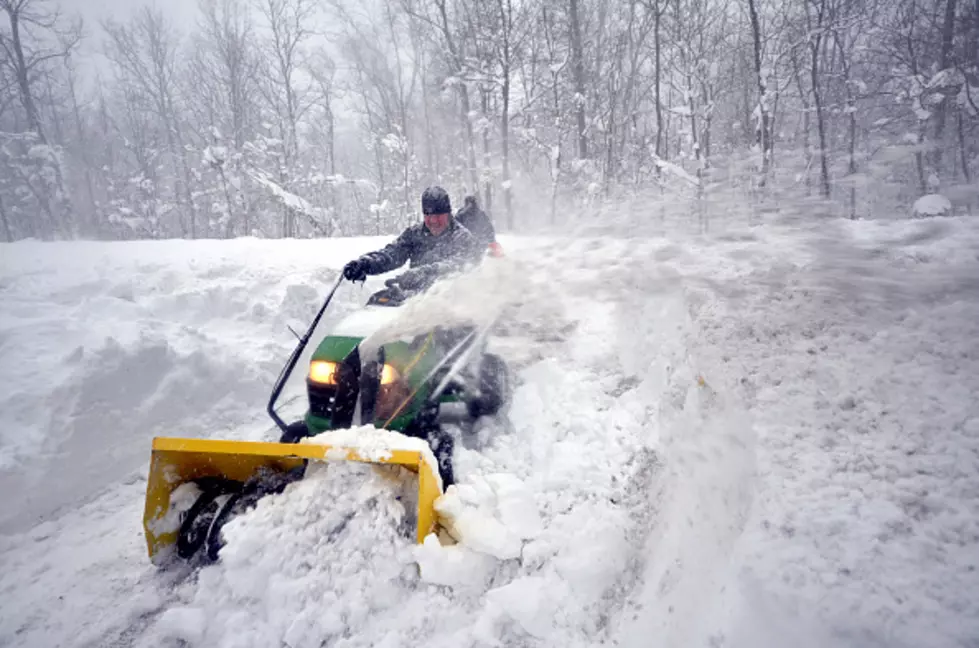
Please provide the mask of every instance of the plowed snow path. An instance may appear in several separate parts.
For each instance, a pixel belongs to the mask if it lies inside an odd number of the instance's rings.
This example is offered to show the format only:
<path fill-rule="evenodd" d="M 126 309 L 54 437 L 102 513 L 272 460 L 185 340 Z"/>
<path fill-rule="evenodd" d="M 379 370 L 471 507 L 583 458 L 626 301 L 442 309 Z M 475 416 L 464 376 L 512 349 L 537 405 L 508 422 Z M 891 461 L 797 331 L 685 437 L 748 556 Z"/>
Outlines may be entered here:
<path fill-rule="evenodd" d="M 105 247 L 126 252 L 120 257 L 106 256 L 102 283 L 78 278 L 72 265 L 42 255 L 23 262 L 63 295 L 75 294 L 84 309 L 89 301 L 121 299 L 135 311 L 103 323 L 91 312 L 90 324 L 55 345 L 49 363 L 78 346 L 83 357 L 102 358 L 99 349 L 112 346 L 128 364 L 92 363 L 57 380 L 81 405 L 92 374 L 99 371 L 114 405 L 81 428 L 70 410 L 51 413 L 69 432 L 49 438 L 65 480 L 86 486 L 74 499 L 56 482 L 46 492 L 54 506 L 30 513 L 49 517 L 43 524 L 4 538 L 3 613 L 0 632 L 11 645 L 163 645 L 188 641 L 217 645 L 264 645 L 277 636 L 297 646 L 344 640 L 350 645 L 376 645 L 387 637 L 423 636 L 435 643 L 559 641 L 567 645 L 590 645 L 608 633 L 609 622 L 636 580 L 654 508 L 658 469 L 655 452 L 656 423 L 639 365 L 629 364 L 633 305 L 593 294 L 607 272 L 598 257 L 618 254 L 616 244 L 560 253 L 547 241 L 514 244 L 512 262 L 520 266 L 520 283 L 508 286 L 516 300 L 494 344 L 514 367 L 517 385 L 507 419 L 482 423 L 475 434 L 459 440 L 457 463 L 463 501 L 475 517 L 474 544 L 487 553 L 429 548 L 421 556 L 396 527 L 399 505 L 380 485 L 375 496 L 351 499 L 341 541 L 324 544 L 323 535 L 344 517 L 344 495 L 372 487 L 372 474 L 338 478 L 336 469 L 302 482 L 241 520 L 241 541 L 230 540 L 227 560 L 196 575 L 159 575 L 145 563 L 139 525 L 143 463 L 152 434 L 181 434 L 257 438 L 269 434 L 257 388 L 244 391 L 233 364 L 217 384 L 191 370 L 195 354 L 253 364 L 245 375 L 261 370 L 268 385 L 290 345 L 282 316 L 270 316 L 283 303 L 293 320 L 309 315 L 334 275 L 307 261 L 291 266 L 283 262 L 340 242 L 271 243 L 243 242 L 213 244 L 213 258 L 201 251 L 194 267 L 168 266 L 162 261 L 179 250 L 172 244 Z M 137 459 L 115 467 L 132 482 L 118 487 L 118 478 L 69 472 L 77 458 L 99 465 L 99 441 L 111 448 L 119 439 L 98 429 L 119 430 Z M 244 423 L 233 427 L 163 388 L 180 375 L 183 389 L 208 402 L 227 402 Z M 144 398 L 127 404 L 127 387 L 136 379 L 152 380 L 147 398 L 163 403 L 174 398 L 170 416 L 157 422 L 145 416 Z M 30 446 L 10 444 L 11 456 L 24 478 L 53 464 Z M 170 363 L 145 362 L 146 348 L 158 343 L 126 327 L 150 327 L 150 320 L 169 349 Z M 37 291 L 14 315 L 27 322 L 53 317 Z M 417 556 L 434 573 L 453 578 L 454 588 L 419 580 L 412 562 Z M 355 308 L 370 291 L 347 287 L 331 318 Z M 37 333 L 15 320 L 10 329 L 30 344 Z M 343 604 L 332 621 L 320 612 L 340 593 Z M 60 612 L 42 606 L 54 591 L 64 602 Z M 35 419 L 32 431 L 41 437 L 51 429 Z M 52 479 L 51 472 L 30 482 L 36 490 Z M 24 281 L 24 272 L 9 279 L 12 292 Z M 33 391 L 41 399 L 46 392 L 39 377 Z M 335 508 L 318 509 L 309 502 L 332 502 Z M 109 341 L 100 337 L 114 326 L 118 332 Z M 154 288 L 170 281 L 169 296 Z M 79 246 L 98 257 L 99 246 Z M 15 522 L 23 511 L 4 510 Z M 128 290 L 113 285 L 116 276 Z"/>

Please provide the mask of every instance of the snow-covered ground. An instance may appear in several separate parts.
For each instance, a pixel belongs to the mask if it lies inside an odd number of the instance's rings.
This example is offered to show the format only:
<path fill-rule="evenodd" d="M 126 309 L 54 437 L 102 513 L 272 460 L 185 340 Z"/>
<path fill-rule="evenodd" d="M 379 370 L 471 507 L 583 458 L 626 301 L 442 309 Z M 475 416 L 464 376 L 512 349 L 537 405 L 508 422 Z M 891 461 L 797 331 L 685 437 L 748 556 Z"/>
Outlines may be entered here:
<path fill-rule="evenodd" d="M 508 413 L 458 440 L 457 487 L 439 505 L 458 520 L 464 542 L 452 547 L 414 546 L 401 527 L 406 512 L 396 497 L 407 485 L 393 471 L 330 463 L 231 524 L 221 562 L 196 572 L 154 570 L 146 558 L 140 523 L 150 438 L 157 435 L 271 440 L 276 434 L 263 412 L 268 390 L 295 339 L 286 327 L 303 328 L 346 260 L 383 242 L 376 240 L 14 244 L 0 247 L 0 486 L 0 646 L 393 646 L 397 645 L 674 646 L 978 646 L 979 630 L 979 225 L 959 218 L 889 223 L 824 222 L 808 227 L 769 224 L 702 237 L 503 240 L 510 256 L 485 279 L 486 301 L 510 305 L 493 344 L 515 369 L 516 387 Z M 322 327 L 359 307 L 380 279 L 363 287 L 344 284 Z M 300 382 L 287 393 L 291 409 L 302 408 Z"/>

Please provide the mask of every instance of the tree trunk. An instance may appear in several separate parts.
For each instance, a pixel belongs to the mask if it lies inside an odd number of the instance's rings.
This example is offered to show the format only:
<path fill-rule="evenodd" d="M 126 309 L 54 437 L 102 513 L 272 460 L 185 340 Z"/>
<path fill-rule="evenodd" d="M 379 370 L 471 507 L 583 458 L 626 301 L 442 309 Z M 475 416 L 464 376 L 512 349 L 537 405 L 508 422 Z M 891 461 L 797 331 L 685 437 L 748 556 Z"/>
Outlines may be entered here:
<path fill-rule="evenodd" d="M 19 91 L 21 102 L 24 108 L 30 129 L 36 133 L 42 144 L 48 144 L 44 134 L 38 110 L 31 91 L 30 82 L 28 77 L 29 71 L 24 55 L 20 32 L 20 7 L 7 6 L 6 8 L 10 22 L 14 61 L 14 71 Z"/>
<path fill-rule="evenodd" d="M 90 156 L 90 149 L 85 135 L 79 106 L 75 89 L 75 79 L 73 71 L 69 72 L 68 83 L 68 88 L 71 100 L 77 138 L 79 146 L 80 156 L 85 167 L 83 172 L 89 211 L 88 223 L 94 232 L 94 224 L 96 209 L 94 189 L 91 171 L 92 166 Z"/>
<path fill-rule="evenodd" d="M 713 110 L 713 95 L 711 91 L 711 87 L 709 83 L 702 83 L 702 97 L 705 108 L 705 113 L 704 117 L 702 143 L 701 147 L 705 169 L 709 169 L 711 165 L 711 153 Z"/>
<path fill-rule="evenodd" d="M 792 52 L 792 58 L 793 74 L 799 93 L 799 98 L 802 105 L 803 129 L 803 149 L 805 164 L 805 179 L 806 195 L 811 196 L 811 174 L 810 174 L 812 162 L 811 138 L 811 108 L 808 100 L 808 96 L 803 85 L 802 78 L 795 52 Z"/>
<path fill-rule="evenodd" d="M 6 210 L 4 206 L 2 193 L 0 193 L 0 220 L 3 226 L 6 242 L 13 242 L 14 240 L 8 219 Z"/>
<path fill-rule="evenodd" d="M 755 71 L 759 94 L 758 105 L 760 121 L 760 126 L 757 130 L 757 142 L 760 148 L 762 157 L 761 174 L 759 181 L 759 186 L 765 187 L 769 169 L 769 159 L 771 144 L 769 117 L 766 101 L 767 88 L 762 68 L 761 51 L 762 44 L 759 20 L 755 5 L 755 0 L 748 0 L 750 20 L 752 29 Z"/>
<path fill-rule="evenodd" d="M 967 185 L 972 184 L 972 177 L 969 166 L 968 145 L 966 140 L 962 112 L 958 112 L 957 125 L 962 171 L 963 177 Z"/>
<path fill-rule="evenodd" d="M 855 158 L 856 138 L 856 102 L 851 85 L 851 67 L 838 35 L 834 35 L 834 41 L 839 54 L 843 73 L 843 84 L 845 89 L 846 109 L 848 116 L 848 164 L 847 175 L 849 179 L 850 198 L 849 200 L 850 218 L 856 220 L 856 177 L 857 167 Z"/>
<path fill-rule="evenodd" d="M 947 116 L 950 109 L 951 98 L 946 97 L 937 108 L 934 135 L 934 153 L 933 157 L 934 171 L 941 177 L 943 173 L 943 152 L 944 144 L 943 140 Z M 942 42 L 939 69 L 946 70 L 951 64 L 951 58 L 954 34 L 956 4 L 956 0 L 946 0 L 945 11 L 942 32 Z"/>
<path fill-rule="evenodd" d="M 821 176 L 821 192 L 824 198 L 829 199 L 831 194 L 827 155 L 827 136 L 819 80 L 819 71 L 818 67 L 821 36 L 816 36 L 814 44 L 810 47 L 811 51 L 811 65 L 810 72 L 813 96 L 816 114 Z"/>
<path fill-rule="evenodd" d="M 662 14 L 657 1 L 655 8 L 655 76 L 654 80 L 655 86 L 656 120 L 657 128 L 655 149 L 657 158 L 664 158 L 664 153 L 662 144 L 663 138 L 663 122 L 661 92 L 661 35 L 660 30 Z"/>
<path fill-rule="evenodd" d="M 615 121 L 617 117 L 616 112 L 617 103 L 616 96 L 616 86 L 615 82 L 617 74 L 613 73 L 607 75 L 608 80 L 607 85 L 607 95 L 609 98 L 609 111 L 607 127 L 605 129 L 605 138 L 606 152 L 605 169 L 603 182 L 605 195 L 608 196 L 610 188 L 611 178 L 613 174 L 614 142 Z"/>
<path fill-rule="evenodd" d="M 583 159 L 588 157 L 585 104 L 585 87 L 583 53 L 578 0 L 569 0 L 569 8 L 570 32 L 575 93 L 575 102 L 577 110 L 577 123 L 578 157 Z"/>
<path fill-rule="evenodd" d="M 470 117 L 471 108 L 468 88 L 464 82 L 460 81 L 459 85 L 460 91 L 460 96 L 461 116 L 466 136 L 467 146 L 467 160 L 471 186 L 475 188 L 479 187 L 479 179 L 476 164 L 476 158 L 474 140 L 474 131 Z"/>
<path fill-rule="evenodd" d="M 810 60 L 810 78 L 816 115 L 821 175 L 821 192 L 824 198 L 829 199 L 831 195 L 831 190 L 827 156 L 828 152 L 826 127 L 822 95 L 819 80 L 819 64 L 823 42 L 825 35 L 823 31 L 825 24 L 826 0 L 806 0 L 805 13 L 806 28 L 811 33 L 809 42 Z M 815 24 L 813 24 L 810 9 L 811 5 L 816 7 Z"/>
<path fill-rule="evenodd" d="M 478 187 L 478 175 L 476 171 L 476 160 L 473 128 L 469 116 L 471 109 L 469 93 L 466 83 L 460 78 L 458 83 L 463 123 L 467 141 L 468 162 L 471 186 Z M 465 55 L 461 42 L 458 46 L 453 38 L 448 19 L 446 5 L 446 0 L 435 0 L 441 19 L 441 28 L 445 42 L 454 61 L 455 73 L 462 75 Z"/>
<path fill-rule="evenodd" d="M 964 128 L 962 111 L 958 112 L 957 126 L 961 159 L 963 177 L 967 185 L 972 185 L 972 175 L 969 167 L 968 150 L 968 146 L 966 142 Z M 972 214 L 971 204 L 968 209 L 970 214 Z"/>
<path fill-rule="evenodd" d="M 513 231 L 514 227 L 509 161 L 509 115 L 511 84 L 512 50 L 513 18 L 511 0 L 501 0 L 500 7 L 503 26 L 502 70 L 500 139 L 501 137 L 501 184 L 503 192 L 504 206 L 508 231 Z"/>
<path fill-rule="evenodd" d="M 508 232 L 514 230 L 514 223 L 511 199 L 512 201 L 509 161 L 509 120 L 510 86 L 509 60 L 507 60 L 504 67 L 504 74 L 502 90 L 501 139 L 502 186 Z"/>
<path fill-rule="evenodd" d="M 484 201 L 485 209 L 488 213 L 492 208 L 492 190 L 491 177 L 489 173 L 491 166 L 491 152 L 489 128 L 485 126 L 489 121 L 489 93 L 488 89 L 480 87 L 480 91 L 481 107 L 484 118 L 484 124 L 482 136 L 483 144 L 483 169 L 485 176 L 483 182 Z M 478 195 L 480 189 L 478 185 L 472 188 L 474 195 Z"/>
<path fill-rule="evenodd" d="M 437 178 L 439 174 L 439 158 L 436 150 L 436 146 L 432 131 L 432 122 L 430 114 L 429 101 L 421 101 L 422 106 L 426 143 L 426 172 Z M 427 68 L 424 50 L 419 51 L 417 47 L 415 39 L 412 40 L 421 68 L 421 74 L 423 80 L 428 78 Z"/>
<path fill-rule="evenodd" d="M 922 153 L 922 148 L 925 141 L 925 121 L 919 119 L 915 155 L 915 166 L 917 173 L 919 185 L 919 194 L 925 194 L 927 190 L 925 175 L 924 155 Z M 909 65 L 913 76 L 918 76 L 919 70 L 914 42 L 913 27 L 915 23 L 915 17 L 914 10 L 917 4 L 911 3 L 910 7 L 911 13 L 908 18 L 908 28 L 905 35 Z"/>

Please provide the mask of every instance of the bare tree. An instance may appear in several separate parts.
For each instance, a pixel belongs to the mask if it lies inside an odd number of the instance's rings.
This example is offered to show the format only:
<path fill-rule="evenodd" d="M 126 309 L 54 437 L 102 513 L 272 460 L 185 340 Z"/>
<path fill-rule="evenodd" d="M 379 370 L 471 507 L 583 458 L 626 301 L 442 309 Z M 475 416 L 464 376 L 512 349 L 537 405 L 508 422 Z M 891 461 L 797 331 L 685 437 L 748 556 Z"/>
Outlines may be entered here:
<path fill-rule="evenodd" d="M 182 226 L 183 234 L 195 239 L 198 235 L 197 212 L 192 195 L 193 182 L 186 154 L 184 138 L 179 120 L 177 102 L 177 37 L 160 10 L 144 7 L 125 25 L 110 20 L 104 23 L 103 28 L 109 38 L 105 54 L 115 65 L 119 83 L 130 86 L 143 97 L 148 109 L 152 111 L 164 133 L 172 173 L 174 198 L 189 217 L 189 222 Z"/>
<path fill-rule="evenodd" d="M 944 0 L 944 13 L 941 31 L 941 48 L 938 66 L 939 72 L 944 72 L 950 69 L 953 63 L 953 41 L 955 29 L 956 7 L 956 0 Z M 942 101 L 937 107 L 935 115 L 934 136 L 934 159 L 933 164 L 936 172 L 941 173 L 943 169 L 943 142 L 947 117 L 950 111 L 949 101 Z"/>
<path fill-rule="evenodd" d="M 0 48 L 4 52 L 3 64 L 16 90 L 31 137 L 19 137 L 16 146 L 20 159 L 8 167 L 47 219 L 49 233 L 69 234 L 74 224 L 71 220 L 71 210 L 65 188 L 64 175 L 58 153 L 50 147 L 38 100 L 41 91 L 46 90 L 49 105 L 54 106 L 51 86 L 50 65 L 57 60 L 65 60 L 76 48 L 82 36 L 82 25 L 80 19 L 66 21 L 57 7 L 51 8 L 42 0 L 0 0 L 0 8 L 6 16 L 9 30 L 0 31 Z M 38 87 L 43 81 L 46 85 L 42 90 Z M 41 144 L 42 149 L 34 148 L 34 144 Z"/>
<path fill-rule="evenodd" d="M 208 146 L 206 161 L 220 180 L 220 194 L 225 200 L 225 213 L 221 218 L 225 236 L 233 236 L 236 231 L 250 233 L 254 222 L 254 206 L 246 189 L 245 146 L 256 134 L 260 112 L 257 82 L 261 75 L 261 60 L 257 54 L 252 22 L 248 8 L 242 0 L 201 0 L 200 9 L 203 16 L 196 39 L 196 50 L 192 63 L 194 88 L 187 91 L 198 99 L 198 135 Z M 241 216 L 241 228 L 235 226 Z"/>
<path fill-rule="evenodd" d="M 283 153 L 279 170 L 279 184 L 289 189 L 296 171 L 293 167 L 299 159 L 298 124 L 304 113 L 313 105 L 314 97 L 313 89 L 315 80 L 300 81 L 300 68 L 303 57 L 302 49 L 314 34 L 313 25 L 317 7 L 311 0 L 257 0 L 259 9 L 269 33 L 265 55 L 272 60 L 274 73 L 269 75 L 271 92 L 267 94 L 267 101 L 273 106 L 276 113 L 283 142 Z M 296 227 L 292 210 L 287 208 L 283 211 L 282 236 L 294 236 Z"/>
<path fill-rule="evenodd" d="M 748 0 L 748 4 L 753 40 L 754 62 L 759 94 L 757 108 L 759 114 L 758 139 L 762 160 L 760 184 L 763 186 L 767 179 L 770 158 L 771 140 L 770 120 L 768 103 L 767 74 L 762 65 L 762 56 L 763 40 L 759 18 L 755 0 Z"/>
<path fill-rule="evenodd" d="M 572 66 L 575 88 L 575 97 L 577 126 L 578 158 L 583 159 L 588 157 L 586 108 L 585 103 L 585 79 L 581 21 L 579 7 L 579 0 L 568 0 L 568 7 L 569 29 L 572 58 Z"/>
<path fill-rule="evenodd" d="M 7 16 L 10 32 L 0 32 L 0 46 L 4 51 L 6 63 L 12 70 L 30 129 L 36 133 L 42 142 L 47 143 L 35 97 L 35 84 L 44 64 L 54 59 L 64 59 L 75 49 L 81 37 L 82 22 L 78 18 L 66 25 L 58 8 L 46 10 L 44 0 L 0 0 L 0 8 Z"/>
<path fill-rule="evenodd" d="M 831 195 L 828 159 L 829 153 L 827 141 L 827 131 L 823 103 L 820 70 L 820 64 L 824 56 L 826 28 L 830 22 L 828 0 L 804 0 L 807 32 L 809 35 L 810 71 L 810 80 L 816 115 L 819 149 L 819 157 L 821 173 L 821 191 L 823 196 L 828 199 Z"/>

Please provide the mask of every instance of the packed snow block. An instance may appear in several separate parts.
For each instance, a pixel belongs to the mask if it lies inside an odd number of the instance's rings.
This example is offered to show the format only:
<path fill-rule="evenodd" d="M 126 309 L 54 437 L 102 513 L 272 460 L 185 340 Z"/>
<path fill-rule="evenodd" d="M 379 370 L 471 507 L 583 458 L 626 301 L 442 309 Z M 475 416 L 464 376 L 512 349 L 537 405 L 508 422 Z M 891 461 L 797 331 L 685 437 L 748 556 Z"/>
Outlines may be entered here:
<path fill-rule="evenodd" d="M 458 542 L 472 550 L 504 560 L 520 557 L 524 540 L 531 539 L 539 535 L 542 529 L 541 519 L 531 493 L 520 480 L 510 475 L 499 474 L 473 479 L 470 483 L 453 485 L 435 502 L 435 509 L 439 516 L 440 525 Z"/>
<path fill-rule="evenodd" d="M 473 551 L 463 545 L 443 546 L 434 535 L 429 535 L 422 545 L 418 545 L 414 550 L 414 557 L 418 564 L 421 578 L 424 582 L 451 587 L 464 587 L 479 588 L 483 586 L 491 575 L 497 563 L 493 557 Z"/>

